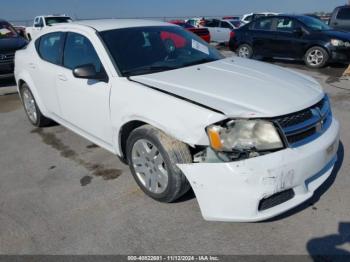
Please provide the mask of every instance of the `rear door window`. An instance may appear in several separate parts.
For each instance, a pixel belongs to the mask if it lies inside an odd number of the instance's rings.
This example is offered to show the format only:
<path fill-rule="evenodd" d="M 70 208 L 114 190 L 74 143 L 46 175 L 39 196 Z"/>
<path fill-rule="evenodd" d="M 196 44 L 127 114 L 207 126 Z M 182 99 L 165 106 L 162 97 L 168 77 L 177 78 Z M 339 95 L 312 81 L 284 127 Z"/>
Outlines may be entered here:
<path fill-rule="evenodd" d="M 268 31 L 272 30 L 273 20 L 272 18 L 266 18 L 268 19 L 263 19 L 255 21 L 253 25 L 253 30 L 261 30 Z"/>
<path fill-rule="evenodd" d="M 43 36 L 38 40 L 38 52 L 40 56 L 42 59 L 51 63 L 59 65 L 61 61 L 61 53 L 64 35 L 64 33 L 60 32 L 53 32 L 55 33 L 50 33 Z"/>
<path fill-rule="evenodd" d="M 344 20 L 350 20 L 350 8 L 341 8 L 338 13 L 337 15 L 337 19 Z"/>

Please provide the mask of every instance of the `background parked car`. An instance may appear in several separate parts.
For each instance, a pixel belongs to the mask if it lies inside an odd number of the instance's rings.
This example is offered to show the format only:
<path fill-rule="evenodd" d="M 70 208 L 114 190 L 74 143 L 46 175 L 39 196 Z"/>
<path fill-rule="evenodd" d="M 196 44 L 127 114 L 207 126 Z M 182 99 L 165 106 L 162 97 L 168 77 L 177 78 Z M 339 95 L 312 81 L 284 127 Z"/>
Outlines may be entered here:
<path fill-rule="evenodd" d="M 7 22 L 3 20 L 0 20 L 0 78 L 5 78 L 12 77 L 14 69 L 14 57 L 16 50 L 23 48 L 28 42 L 22 37 L 19 34 L 12 25 Z"/>
<path fill-rule="evenodd" d="M 204 26 L 205 24 L 205 18 L 192 18 L 185 21 L 185 22 L 195 27 L 197 27 Z"/>
<path fill-rule="evenodd" d="M 169 21 L 170 23 L 178 25 L 184 28 L 189 31 L 193 32 L 194 33 L 200 37 L 205 41 L 209 43 L 211 40 L 211 38 L 209 30 L 206 28 L 198 28 L 194 27 L 191 25 L 182 20 L 172 20 L 174 21 Z"/>
<path fill-rule="evenodd" d="M 240 21 L 236 20 L 226 20 L 213 19 L 209 20 L 206 20 L 205 26 L 209 31 L 211 36 L 211 40 L 212 42 L 223 43 L 228 43 L 230 39 L 232 30 L 239 27 L 240 23 Z M 234 26 L 236 25 L 237 27 Z"/>
<path fill-rule="evenodd" d="M 271 16 L 278 15 L 277 13 L 267 12 L 262 12 L 260 13 L 251 13 L 243 15 L 243 16 L 241 20 L 243 24 L 247 24 L 251 22 L 256 19 L 261 18 L 259 17 Z"/>
<path fill-rule="evenodd" d="M 347 6 L 342 6 L 338 7 L 333 11 L 330 22 L 330 26 L 331 26 L 336 29 L 350 31 L 350 5 L 345 5 Z"/>
<path fill-rule="evenodd" d="M 26 30 L 26 35 L 29 40 L 36 38 L 39 33 L 40 33 L 42 29 L 48 26 L 51 26 L 55 24 L 72 22 L 72 20 L 69 16 L 63 15 L 46 15 L 42 16 L 38 16 L 34 18 L 34 22 L 32 27 L 27 27 Z"/>
<path fill-rule="evenodd" d="M 308 66 L 315 68 L 319 68 L 324 66 L 329 62 L 341 62 L 348 63 L 350 60 L 350 33 L 334 30 L 320 20 L 309 16 L 285 15 L 268 17 L 258 19 L 247 25 L 235 30 L 235 35 L 230 41 L 230 49 L 237 52 L 240 57 L 245 57 L 250 58 L 254 55 L 261 56 L 267 58 L 274 58 L 303 59 Z"/>

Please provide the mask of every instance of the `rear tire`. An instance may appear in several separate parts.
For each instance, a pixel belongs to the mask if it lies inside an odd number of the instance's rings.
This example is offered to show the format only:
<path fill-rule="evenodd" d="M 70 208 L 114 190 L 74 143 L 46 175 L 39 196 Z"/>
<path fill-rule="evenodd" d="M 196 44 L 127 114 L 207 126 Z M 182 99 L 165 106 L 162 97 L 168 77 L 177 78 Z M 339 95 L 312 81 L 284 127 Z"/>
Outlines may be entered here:
<path fill-rule="evenodd" d="M 30 89 L 27 84 L 24 83 L 21 87 L 20 89 L 20 93 L 24 109 L 29 120 L 31 124 L 37 127 L 45 127 L 50 125 L 54 122 L 50 119 L 45 117 L 41 112 Z"/>
<path fill-rule="evenodd" d="M 130 135 L 127 141 L 126 153 L 130 168 L 135 180 L 141 189 L 149 196 L 157 201 L 170 203 L 176 200 L 186 193 L 190 189 L 190 185 L 185 176 L 177 166 L 179 164 L 192 163 L 192 157 L 187 145 L 168 136 L 161 131 L 149 125 L 145 125 L 134 130 Z"/>
<path fill-rule="evenodd" d="M 239 46 L 236 51 L 237 55 L 242 58 L 248 58 L 248 59 L 252 58 L 253 54 L 253 50 L 251 46 L 247 44 L 243 44 Z"/>
<path fill-rule="evenodd" d="M 315 47 L 310 48 L 306 53 L 304 57 L 304 61 L 307 66 L 311 68 L 321 68 L 325 66 L 328 62 L 329 58 L 329 55 L 327 51 L 323 48 L 319 46 L 315 46 Z"/>

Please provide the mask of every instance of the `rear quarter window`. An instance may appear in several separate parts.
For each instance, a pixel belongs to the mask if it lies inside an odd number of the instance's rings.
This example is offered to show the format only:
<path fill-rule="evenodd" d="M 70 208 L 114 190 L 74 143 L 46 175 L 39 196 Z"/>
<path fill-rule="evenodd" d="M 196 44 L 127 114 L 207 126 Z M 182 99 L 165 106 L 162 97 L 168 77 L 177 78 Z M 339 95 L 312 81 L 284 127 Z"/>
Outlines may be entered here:
<path fill-rule="evenodd" d="M 336 18 L 340 20 L 350 20 L 350 8 L 343 8 L 339 9 L 339 10 Z"/>
<path fill-rule="evenodd" d="M 61 52 L 64 34 L 60 32 L 56 32 L 54 33 L 50 33 L 43 36 L 38 39 L 36 43 L 36 47 L 39 55 L 42 59 L 48 62 L 59 65 L 61 61 Z"/>

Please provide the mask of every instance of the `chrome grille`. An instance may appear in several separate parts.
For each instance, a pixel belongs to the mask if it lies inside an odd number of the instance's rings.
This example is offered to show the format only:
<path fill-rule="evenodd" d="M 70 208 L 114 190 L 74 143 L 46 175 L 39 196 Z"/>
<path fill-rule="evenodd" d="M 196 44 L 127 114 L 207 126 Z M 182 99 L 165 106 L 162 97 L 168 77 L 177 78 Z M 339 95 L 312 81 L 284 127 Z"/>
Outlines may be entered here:
<path fill-rule="evenodd" d="M 281 128 L 285 136 L 288 143 L 290 147 L 296 147 L 301 146 L 314 140 L 327 130 L 331 124 L 332 120 L 332 115 L 330 107 L 329 98 L 326 96 L 319 102 L 313 106 L 304 110 L 298 112 L 273 119 L 276 124 Z"/>
<path fill-rule="evenodd" d="M 6 64 L 11 63 L 15 60 L 14 59 L 15 54 L 13 53 L 0 53 L 0 64 Z"/>

